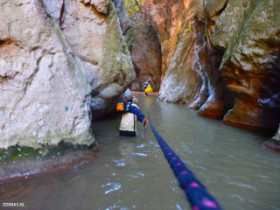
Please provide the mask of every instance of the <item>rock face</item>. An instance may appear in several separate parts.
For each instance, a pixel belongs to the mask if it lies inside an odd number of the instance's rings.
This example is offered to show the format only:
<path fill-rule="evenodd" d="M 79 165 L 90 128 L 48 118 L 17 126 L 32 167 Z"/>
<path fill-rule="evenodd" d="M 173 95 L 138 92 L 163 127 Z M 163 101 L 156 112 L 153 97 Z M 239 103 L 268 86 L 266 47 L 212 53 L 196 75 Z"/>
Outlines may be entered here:
<path fill-rule="evenodd" d="M 280 90 L 277 84 L 280 80 L 279 67 L 279 34 L 280 30 L 279 25 L 280 15 L 276 8 L 280 5 L 278 1 L 248 1 L 244 2 L 228 0 L 214 1 L 205 0 L 203 6 L 199 5 L 196 15 L 197 35 L 198 63 L 204 73 L 203 82 L 203 87 L 208 86 L 207 95 L 209 95 L 205 102 L 199 100 L 194 103 L 192 107 L 199 108 L 199 114 L 208 117 L 223 118 L 225 114 L 224 123 L 233 125 L 244 126 L 263 127 L 271 129 L 277 128 L 279 120 L 279 94 Z M 231 98 L 234 99 L 234 107 L 228 112 L 231 107 Z M 202 92 L 205 97 L 205 88 Z"/>
<path fill-rule="evenodd" d="M 229 1 L 227 7 L 220 17 L 216 25 L 217 35 L 213 37 L 213 43 L 218 47 L 226 46 L 226 48 L 221 65 L 220 70 L 222 75 L 225 79 L 230 90 L 234 93 L 235 99 L 235 103 L 233 108 L 225 117 L 224 122 L 228 124 L 241 124 L 258 127 L 264 127 L 272 129 L 276 129 L 279 123 L 280 111 L 280 86 L 279 88 L 280 77 L 280 14 L 278 9 L 280 5 L 280 1 L 251 1 L 244 5 L 240 3 Z M 225 27 L 225 23 L 234 16 L 237 20 L 240 15 L 243 20 L 239 23 L 235 23 L 230 26 Z M 222 34 L 224 30 L 229 31 L 233 27 L 232 34 L 229 33 L 228 39 L 224 39 Z"/>
<path fill-rule="evenodd" d="M 162 63 L 161 46 L 158 38 L 157 33 L 152 26 L 150 21 L 148 21 L 149 16 L 146 12 L 142 10 L 144 6 L 140 7 L 141 10 L 142 11 L 132 16 L 128 16 L 124 0 L 115 0 L 114 2 L 116 6 L 122 29 L 129 49 L 131 54 L 132 60 L 136 73 L 136 80 L 132 83 L 131 90 L 143 90 L 144 82 L 150 79 L 152 86 L 155 91 L 159 90 L 160 86 L 162 71 L 161 73 Z"/>
<path fill-rule="evenodd" d="M 131 89 L 138 90 L 142 90 L 142 83 L 150 78 L 153 88 L 157 91 L 161 86 L 161 99 L 171 102 L 189 102 L 195 97 L 197 90 L 200 85 L 200 80 L 197 76 L 194 66 L 195 62 L 193 50 L 194 44 L 193 40 L 195 32 L 194 25 L 194 21 L 193 17 L 196 3 L 190 0 L 168 1 L 153 1 L 151 0 L 139 1 L 138 5 L 141 10 L 132 14 L 128 17 L 123 0 L 115 0 L 115 2 L 121 22 L 122 28 L 131 52 L 133 62 L 136 72 L 136 79 Z M 189 54 L 188 60 L 184 57 Z"/>
<path fill-rule="evenodd" d="M 198 75 L 198 67 L 195 63 L 195 52 L 194 48 L 195 44 L 195 36 L 194 17 L 196 5 L 196 1 L 184 1 L 184 10 L 182 14 L 181 20 L 182 20 L 181 26 L 179 25 L 180 32 L 176 35 L 178 36 L 172 35 L 169 36 L 171 39 L 168 43 L 172 43 L 172 37 L 176 36 L 175 43 L 176 47 L 171 60 L 168 64 L 169 59 L 165 60 L 168 67 L 164 75 L 163 75 L 160 93 L 160 99 L 168 102 L 189 103 L 193 101 L 197 96 L 198 91 L 201 86 L 201 80 Z M 172 48 L 166 47 L 171 50 L 169 54 L 172 54 Z M 176 19 L 172 21 L 177 23 Z M 172 30 L 175 30 L 174 25 Z"/>
<path fill-rule="evenodd" d="M 202 4 L 197 4 L 197 8 L 195 16 L 196 38 L 195 47 L 196 61 L 197 71 L 200 76 L 202 81 L 202 85 L 197 98 L 189 107 L 195 109 L 199 109 L 198 115 L 206 117 L 218 119 L 222 119 L 227 112 L 233 105 L 233 97 L 228 89 L 226 84 L 219 72 L 219 66 L 222 60 L 223 52 L 214 46 L 213 45 L 210 39 L 215 31 L 215 26 L 214 21 L 206 15 L 211 15 L 217 17 L 217 13 L 220 12 L 221 8 L 224 8 L 225 1 L 213 1 L 209 3 L 208 1 L 204 1 L 204 5 Z M 209 13 L 207 8 L 211 8 Z"/>
<path fill-rule="evenodd" d="M 226 124 L 241 126 L 251 126 L 276 130 L 279 123 L 280 113 L 280 75 L 279 71 L 280 65 L 280 14 L 278 10 L 280 2 L 273 0 L 268 1 L 258 0 L 235 1 L 231 0 L 210 0 L 198 1 L 182 0 L 160 1 L 145 0 L 140 13 L 145 16 L 144 20 L 152 26 L 158 37 L 161 49 L 162 74 L 161 78 L 160 99 L 170 102 L 180 102 L 189 104 L 189 108 L 193 108 L 198 110 L 197 114 L 201 116 L 220 119 Z M 146 38 L 140 42 L 143 47 L 148 42 Z M 135 49 L 139 49 L 140 45 L 135 44 Z M 137 41 L 131 43 L 132 47 Z"/>
<path fill-rule="evenodd" d="M 154 90 L 158 91 L 160 87 L 161 75 L 161 68 L 162 62 L 161 51 L 161 47 L 156 33 L 152 26 L 145 23 L 141 21 L 142 17 L 139 21 L 138 19 L 139 24 L 142 23 L 138 29 L 135 35 L 135 39 L 131 49 L 131 53 L 132 59 L 136 73 L 136 79 L 132 85 L 132 90 L 144 90 L 143 83 L 148 80 L 151 80 L 151 84 Z"/>
<path fill-rule="evenodd" d="M 38 147 L 42 144 L 56 145 L 61 141 L 70 142 L 74 144 L 90 145 L 94 143 L 94 139 L 90 129 L 92 117 L 96 117 L 108 110 L 108 106 L 123 92 L 135 77 L 130 57 L 127 48 L 121 35 L 119 26 L 115 11 L 111 1 L 96 0 L 92 1 L 54 0 L 1 0 L 0 5 L 0 105 L 0 148 L 5 148 L 17 144 L 23 146 Z"/>
<path fill-rule="evenodd" d="M 199 109 L 198 114 L 207 117 L 224 119 L 224 123 L 232 125 L 258 127 L 272 129 L 276 129 L 279 123 L 280 111 L 279 107 L 280 97 L 280 91 L 279 87 L 280 75 L 279 71 L 280 53 L 280 39 L 279 35 L 280 31 L 280 14 L 277 9 L 280 3 L 279 1 L 272 1 L 252 0 L 244 1 L 222 0 L 216 1 L 206 0 L 196 6 L 195 24 L 196 28 L 195 56 L 196 62 L 195 66 L 198 74 L 201 78 L 202 84 L 199 96 L 189 107 Z M 187 58 L 192 55 L 186 55 Z"/>

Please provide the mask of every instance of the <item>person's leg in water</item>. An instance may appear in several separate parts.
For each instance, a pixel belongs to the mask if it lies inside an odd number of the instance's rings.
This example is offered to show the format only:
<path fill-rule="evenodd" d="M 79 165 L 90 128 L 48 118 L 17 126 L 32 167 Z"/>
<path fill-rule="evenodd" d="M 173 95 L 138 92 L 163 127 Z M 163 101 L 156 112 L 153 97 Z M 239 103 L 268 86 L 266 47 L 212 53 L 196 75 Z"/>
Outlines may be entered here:
<path fill-rule="evenodd" d="M 120 130 L 119 133 L 120 136 L 130 136 L 135 137 L 136 136 L 136 132 L 134 131 L 124 131 Z"/>

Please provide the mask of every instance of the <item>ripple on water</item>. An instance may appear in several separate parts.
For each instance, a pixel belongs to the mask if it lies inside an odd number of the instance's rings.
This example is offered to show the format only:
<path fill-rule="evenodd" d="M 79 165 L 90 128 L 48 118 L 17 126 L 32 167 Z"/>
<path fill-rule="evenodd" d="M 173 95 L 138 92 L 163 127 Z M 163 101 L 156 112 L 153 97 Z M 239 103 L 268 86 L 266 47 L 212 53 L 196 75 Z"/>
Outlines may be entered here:
<path fill-rule="evenodd" d="M 118 129 L 120 118 L 108 118 L 107 120 L 96 122 L 94 132 L 101 148 L 100 152 L 92 163 L 73 172 L 51 176 L 44 176 L 39 179 L 5 185 L 4 190 L 0 191 L 0 199 L 4 199 L 8 202 L 25 201 L 27 205 L 35 209 L 66 209 L 65 203 L 69 209 L 81 206 L 85 209 L 159 209 L 190 209 L 184 193 L 181 190 L 150 128 L 148 128 L 145 137 L 127 138 L 118 137 Z M 179 105 L 159 103 L 151 97 L 141 98 L 140 97 L 140 108 L 145 107 L 144 100 L 151 99 L 151 120 L 153 124 L 170 146 L 187 166 L 206 187 L 209 192 L 217 199 L 224 209 L 280 209 L 279 199 L 280 195 L 280 172 L 279 155 L 264 150 L 260 147 L 260 143 L 265 138 L 237 129 L 222 125 L 220 121 L 210 120 L 196 117 L 194 113 Z M 139 131 L 143 133 L 143 127 L 139 125 Z"/>
<path fill-rule="evenodd" d="M 238 186 L 242 188 L 245 188 L 250 189 L 256 191 L 256 188 L 254 186 L 244 183 L 240 182 L 228 181 L 227 183 L 231 185 Z"/>
<path fill-rule="evenodd" d="M 145 143 L 142 143 L 142 144 L 135 146 L 138 148 L 144 148 L 145 147 Z"/>
<path fill-rule="evenodd" d="M 139 177 L 144 177 L 145 175 L 145 174 L 141 172 L 137 172 L 136 174 L 131 174 L 127 176 L 134 178 L 133 179 L 141 178 Z"/>
<path fill-rule="evenodd" d="M 240 202 L 244 202 L 245 200 L 243 197 L 237 194 L 231 194 L 229 195 L 233 198 L 237 198 Z"/>
<path fill-rule="evenodd" d="M 126 163 L 122 160 L 113 160 L 113 161 L 117 167 L 122 167 L 126 166 Z"/>
<path fill-rule="evenodd" d="M 104 192 L 105 195 L 113 192 L 116 191 L 120 190 L 122 187 L 121 183 L 111 183 L 111 182 L 101 185 L 101 188 L 110 188 Z"/>
<path fill-rule="evenodd" d="M 148 155 L 144 153 L 131 153 L 134 155 L 138 156 L 147 157 Z"/>

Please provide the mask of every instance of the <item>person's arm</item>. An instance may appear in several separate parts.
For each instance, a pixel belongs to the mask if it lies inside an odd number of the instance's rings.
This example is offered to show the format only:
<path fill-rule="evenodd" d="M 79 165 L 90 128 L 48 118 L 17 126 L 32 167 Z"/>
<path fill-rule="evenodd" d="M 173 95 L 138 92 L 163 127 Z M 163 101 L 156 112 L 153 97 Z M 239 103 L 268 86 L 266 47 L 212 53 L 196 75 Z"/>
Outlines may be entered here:
<path fill-rule="evenodd" d="M 136 115 L 137 116 L 137 120 L 144 123 L 144 126 L 148 125 L 149 122 L 148 119 L 145 119 L 145 116 L 140 109 L 134 106 L 131 105 L 129 106 L 127 111 Z"/>
<path fill-rule="evenodd" d="M 143 122 L 144 118 L 145 120 L 145 115 L 142 113 L 140 109 L 134 106 L 130 106 L 129 110 L 127 111 L 134 114 L 137 116 L 138 121 Z"/>

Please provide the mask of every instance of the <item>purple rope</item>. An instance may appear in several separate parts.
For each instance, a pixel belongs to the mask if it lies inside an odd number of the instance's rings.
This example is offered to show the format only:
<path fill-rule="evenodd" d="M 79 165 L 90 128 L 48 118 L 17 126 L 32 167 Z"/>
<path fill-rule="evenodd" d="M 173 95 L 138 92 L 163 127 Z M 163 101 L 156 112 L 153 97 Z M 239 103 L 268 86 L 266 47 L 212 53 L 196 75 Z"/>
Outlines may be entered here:
<path fill-rule="evenodd" d="M 149 116 L 149 123 L 154 135 L 158 142 L 168 162 L 180 184 L 181 187 L 184 191 L 189 202 L 191 206 L 192 210 L 220 210 L 222 209 L 219 205 L 215 198 L 210 195 L 207 191 L 206 187 L 201 183 L 197 180 L 193 173 L 186 166 L 176 154 L 168 145 L 165 141 L 159 134 L 153 126 L 151 122 Z"/>

